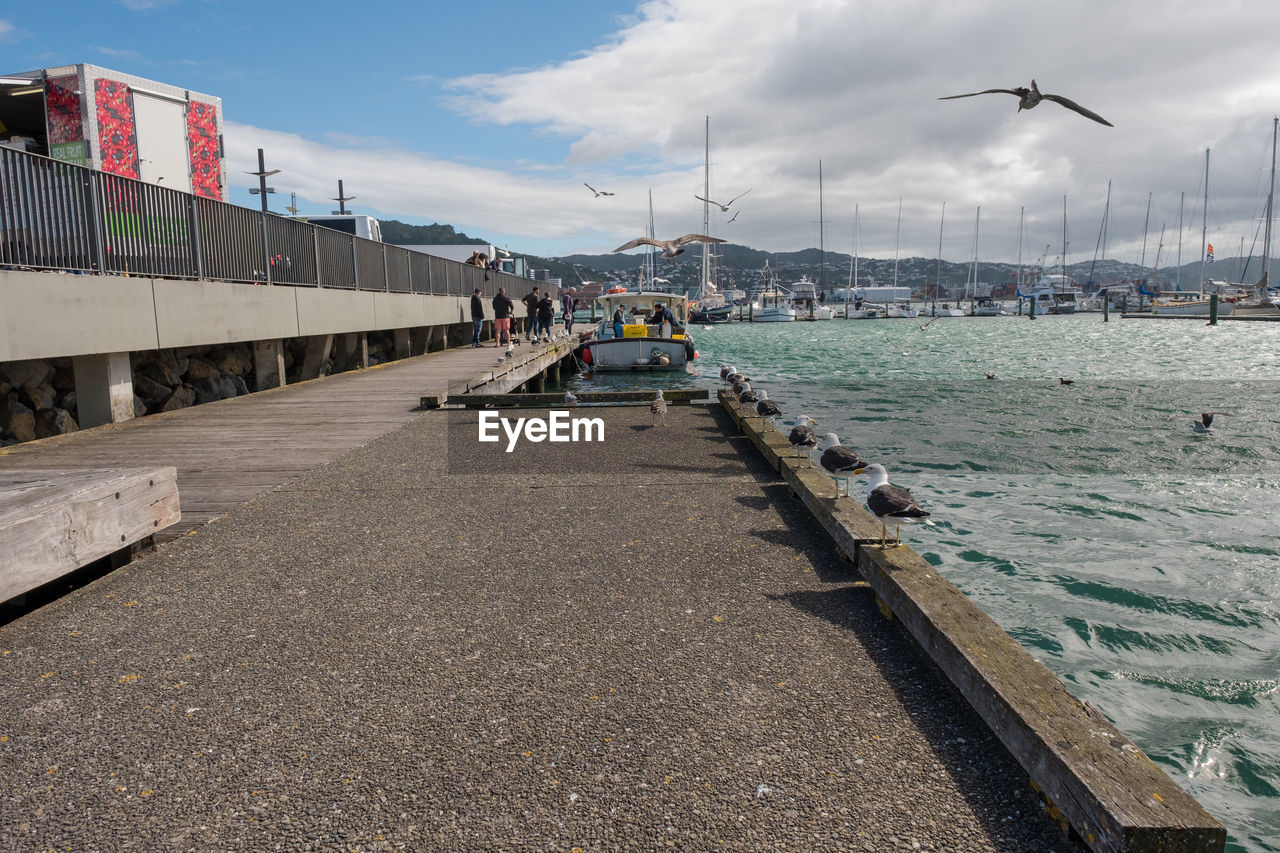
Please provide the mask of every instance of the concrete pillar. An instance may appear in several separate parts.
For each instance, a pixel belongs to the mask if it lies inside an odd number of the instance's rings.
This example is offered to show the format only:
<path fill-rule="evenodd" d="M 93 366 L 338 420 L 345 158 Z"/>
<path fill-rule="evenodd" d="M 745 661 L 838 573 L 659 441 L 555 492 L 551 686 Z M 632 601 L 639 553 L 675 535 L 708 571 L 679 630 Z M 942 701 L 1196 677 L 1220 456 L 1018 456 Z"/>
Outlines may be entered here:
<path fill-rule="evenodd" d="M 430 326 L 425 328 L 426 335 L 425 333 L 424 353 L 429 353 L 434 351 L 434 347 L 437 331 L 437 326 Z"/>
<path fill-rule="evenodd" d="M 79 425 L 83 428 L 125 421 L 134 418 L 134 396 L 129 352 L 112 353 L 77 356 L 73 358 L 73 364 Z"/>
<path fill-rule="evenodd" d="M 286 376 L 283 341 L 279 339 L 254 341 L 253 353 L 256 381 L 256 389 L 260 391 L 272 388 L 284 387 L 287 381 Z"/>
<path fill-rule="evenodd" d="M 336 369 L 341 371 L 368 368 L 367 339 L 365 333 L 347 333 L 340 336 L 340 347 L 334 358 Z"/>
<path fill-rule="evenodd" d="M 368 334 L 364 332 L 358 334 L 358 341 L 356 351 L 356 356 L 360 369 L 368 369 L 370 365 L 369 357 Z"/>
<path fill-rule="evenodd" d="M 333 343 L 333 335 L 318 335 L 308 338 L 307 349 L 300 375 L 300 379 L 307 380 L 317 378 L 321 375 L 321 371 L 331 352 Z"/>
<path fill-rule="evenodd" d="M 394 329 L 394 355 L 396 359 L 403 359 L 409 357 L 412 351 L 411 342 L 410 329 Z"/>

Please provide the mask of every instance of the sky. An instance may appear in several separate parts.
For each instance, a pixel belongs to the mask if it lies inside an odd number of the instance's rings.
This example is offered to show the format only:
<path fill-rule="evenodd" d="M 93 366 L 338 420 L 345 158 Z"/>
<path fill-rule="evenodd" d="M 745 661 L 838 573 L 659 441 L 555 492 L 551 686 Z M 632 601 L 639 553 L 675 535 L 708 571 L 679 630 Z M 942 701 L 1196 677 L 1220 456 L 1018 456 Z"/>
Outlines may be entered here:
<path fill-rule="evenodd" d="M 327 0 L 63 0 L 0 6 L 0 75 L 83 61 L 222 98 L 232 203 L 256 207 L 256 149 L 263 148 L 279 211 L 295 192 L 303 212 L 329 213 L 341 178 L 352 211 L 419 224 L 442 222 L 515 251 L 547 256 L 607 252 L 647 231 L 650 194 L 657 236 L 674 237 L 703 229 L 704 144 L 710 147 L 710 198 L 723 201 L 745 192 L 726 212 L 712 208 L 710 234 L 769 252 L 817 247 L 883 258 L 939 255 L 951 260 L 1052 261 L 1062 253 L 1065 199 L 1068 262 L 1088 260 L 1098 252 L 1107 210 L 1106 257 L 1137 263 L 1199 260 L 1203 230 L 1219 258 L 1259 251 L 1272 157 L 1272 119 L 1280 110 L 1280 5 L 1255 2 L 907 0 L 596 0 L 338 3 Z M 1043 92 L 1067 96 L 1114 123 L 1107 128 L 1049 101 L 1022 113 L 1008 93 L 941 101 L 940 96 L 1028 85 L 1034 77 Z M 1205 148 L 1211 149 L 1205 207 Z M 615 194 L 596 198 L 584 183 Z"/>

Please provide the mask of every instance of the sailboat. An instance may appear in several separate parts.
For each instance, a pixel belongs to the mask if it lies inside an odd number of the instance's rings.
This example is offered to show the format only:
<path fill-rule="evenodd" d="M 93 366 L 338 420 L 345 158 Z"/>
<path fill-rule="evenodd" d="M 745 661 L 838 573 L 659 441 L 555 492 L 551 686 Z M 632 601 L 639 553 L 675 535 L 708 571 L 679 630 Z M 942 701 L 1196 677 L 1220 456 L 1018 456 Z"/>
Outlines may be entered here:
<path fill-rule="evenodd" d="M 819 184 L 820 268 L 819 281 L 815 283 L 806 276 L 791 285 L 792 304 L 796 312 L 796 319 L 811 320 L 831 320 L 834 316 L 834 311 L 822 303 L 820 296 L 824 289 L 825 258 L 822 169 L 821 161 L 819 161 Z"/>
<path fill-rule="evenodd" d="M 1273 131 L 1271 176 L 1265 214 L 1264 243 L 1262 259 L 1263 270 L 1260 280 L 1251 287 L 1252 293 L 1235 303 L 1233 315 L 1241 317 L 1280 317 L 1280 307 L 1270 293 L 1269 286 L 1270 249 L 1275 181 L 1277 129 L 1280 124 L 1280 118 L 1273 118 Z"/>
<path fill-rule="evenodd" d="M 702 243 L 701 283 L 697 300 L 692 307 L 691 322 L 700 323 L 718 323 L 727 322 L 732 318 L 733 306 L 729 304 L 715 283 L 711 280 L 710 269 L 710 243 Z M 703 226 L 701 234 L 710 234 L 710 212 L 709 167 L 709 115 L 705 118 L 704 151 Z"/>
<path fill-rule="evenodd" d="M 1202 213 L 1201 283 L 1198 296 L 1188 298 L 1163 296 L 1151 299 L 1150 309 L 1153 314 L 1164 316 L 1177 316 L 1208 317 L 1211 309 L 1211 299 L 1205 296 L 1204 290 L 1205 276 L 1205 266 L 1208 260 L 1207 227 L 1207 213 L 1210 149 L 1206 147 L 1205 156 L 1205 181 L 1204 202 Z M 1232 303 L 1223 301 L 1218 306 L 1218 316 L 1225 316 L 1231 313 L 1234 307 Z"/>
<path fill-rule="evenodd" d="M 937 263 L 937 270 L 935 278 L 934 297 L 930 312 L 933 317 L 953 317 L 964 316 L 963 308 L 953 307 L 948 302 L 938 306 L 937 300 L 940 286 L 943 237 L 943 230 L 945 222 L 945 203 L 944 201 L 940 220 L 939 239 L 939 245 Z"/>
<path fill-rule="evenodd" d="M 974 251 L 971 274 L 972 286 L 970 288 L 970 280 L 966 279 L 966 294 L 970 301 L 969 316 L 986 317 L 1000 315 L 1001 311 L 999 304 L 992 300 L 989 295 L 978 296 L 978 289 L 979 280 L 978 265 L 980 209 L 979 205 L 975 218 Z"/>

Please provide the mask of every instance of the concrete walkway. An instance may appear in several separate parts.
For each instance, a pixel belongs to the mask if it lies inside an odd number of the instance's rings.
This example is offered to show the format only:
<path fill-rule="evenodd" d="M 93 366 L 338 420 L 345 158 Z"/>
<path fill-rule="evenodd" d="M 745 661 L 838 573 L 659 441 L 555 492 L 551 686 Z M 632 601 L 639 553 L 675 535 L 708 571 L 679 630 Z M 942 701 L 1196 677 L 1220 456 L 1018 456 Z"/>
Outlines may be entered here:
<path fill-rule="evenodd" d="M 476 441 L 477 412 L 432 411 L 60 600 L 0 628 L 0 849 L 633 850 L 1068 850 L 1017 767 L 860 584 L 799 504 L 715 407 L 672 408 L 665 426 L 652 427 L 645 408 L 580 409 L 607 422 L 603 444 L 524 444 L 513 453 Z"/>

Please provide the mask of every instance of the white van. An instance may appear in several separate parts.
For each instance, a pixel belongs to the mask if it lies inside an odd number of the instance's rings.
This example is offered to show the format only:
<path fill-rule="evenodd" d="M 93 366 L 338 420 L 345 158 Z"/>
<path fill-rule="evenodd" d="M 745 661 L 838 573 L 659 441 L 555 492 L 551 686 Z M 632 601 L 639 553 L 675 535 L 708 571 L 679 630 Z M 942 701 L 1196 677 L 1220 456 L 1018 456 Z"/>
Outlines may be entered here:
<path fill-rule="evenodd" d="M 382 243 L 382 237 L 379 223 L 375 218 L 365 215 L 348 214 L 344 215 L 337 214 L 333 215 L 300 216 L 298 218 L 311 223 Z"/>

